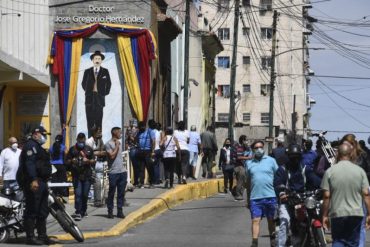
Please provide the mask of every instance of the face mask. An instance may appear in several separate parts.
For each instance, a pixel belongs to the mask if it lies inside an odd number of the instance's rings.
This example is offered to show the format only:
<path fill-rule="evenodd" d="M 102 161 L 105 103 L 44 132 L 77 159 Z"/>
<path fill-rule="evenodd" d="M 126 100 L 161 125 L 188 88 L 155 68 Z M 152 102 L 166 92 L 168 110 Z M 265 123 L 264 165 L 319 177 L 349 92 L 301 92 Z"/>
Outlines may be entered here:
<path fill-rule="evenodd" d="M 229 148 L 231 145 L 232 144 L 225 144 L 225 147 Z"/>
<path fill-rule="evenodd" d="M 11 147 L 13 150 L 17 150 L 18 146 L 18 143 L 13 143 L 11 146 Z"/>
<path fill-rule="evenodd" d="M 85 143 L 83 142 L 77 142 L 77 148 L 81 150 L 85 147 Z"/>
<path fill-rule="evenodd" d="M 43 135 L 42 134 L 39 140 L 39 144 L 42 145 L 46 143 L 47 139 L 47 137 Z"/>
<path fill-rule="evenodd" d="M 259 148 L 254 151 L 255 157 L 260 158 L 264 155 L 264 151 L 265 152 L 263 148 Z"/>

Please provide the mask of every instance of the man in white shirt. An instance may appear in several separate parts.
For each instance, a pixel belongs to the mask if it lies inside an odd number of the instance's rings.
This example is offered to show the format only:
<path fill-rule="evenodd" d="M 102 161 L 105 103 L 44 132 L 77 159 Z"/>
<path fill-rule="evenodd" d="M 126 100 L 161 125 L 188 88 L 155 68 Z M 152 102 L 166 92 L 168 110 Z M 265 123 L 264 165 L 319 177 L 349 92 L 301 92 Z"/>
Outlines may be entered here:
<path fill-rule="evenodd" d="M 95 128 L 95 126 L 92 130 L 93 136 L 89 138 L 86 142 L 86 145 L 90 146 L 94 151 L 95 161 L 96 159 L 95 168 L 95 176 L 96 178 L 94 184 L 94 206 L 97 207 L 103 207 L 104 205 L 101 190 L 102 192 L 102 187 L 101 178 L 103 178 L 104 174 L 104 164 L 105 166 L 107 162 L 107 156 L 103 140 L 102 139 L 102 133 L 101 128 Z"/>
<path fill-rule="evenodd" d="M 16 179 L 16 175 L 19 165 L 19 159 L 21 152 L 21 151 L 18 147 L 17 139 L 15 137 L 11 137 L 8 141 L 9 142 L 9 146 L 3 150 L 2 151 L 0 157 L 0 178 L 3 182 L 4 188 L 11 188 L 17 185 Z"/>

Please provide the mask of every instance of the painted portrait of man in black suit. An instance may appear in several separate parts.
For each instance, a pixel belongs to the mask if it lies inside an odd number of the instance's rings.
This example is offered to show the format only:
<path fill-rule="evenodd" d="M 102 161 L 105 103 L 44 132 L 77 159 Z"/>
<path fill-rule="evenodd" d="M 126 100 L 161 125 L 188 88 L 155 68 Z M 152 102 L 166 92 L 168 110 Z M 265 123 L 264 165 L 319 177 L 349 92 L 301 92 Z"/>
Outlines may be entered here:
<path fill-rule="evenodd" d="M 102 129 L 103 109 L 105 106 L 105 98 L 110 92 L 111 86 L 111 82 L 110 75 L 108 69 L 101 67 L 101 64 L 105 57 L 100 51 L 96 51 L 89 57 L 93 63 L 93 67 L 85 70 L 82 81 L 82 87 L 85 92 L 85 105 L 87 124 L 88 132 L 88 136 L 91 137 L 93 127 Z"/>

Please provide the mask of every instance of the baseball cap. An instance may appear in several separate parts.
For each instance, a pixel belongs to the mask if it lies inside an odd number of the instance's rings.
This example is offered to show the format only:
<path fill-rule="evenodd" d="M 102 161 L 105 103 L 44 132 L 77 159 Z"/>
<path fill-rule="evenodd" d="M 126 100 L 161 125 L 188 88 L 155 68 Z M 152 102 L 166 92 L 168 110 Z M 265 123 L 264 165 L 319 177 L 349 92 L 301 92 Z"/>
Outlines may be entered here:
<path fill-rule="evenodd" d="M 33 133 L 39 132 L 44 135 L 50 135 L 50 132 L 49 134 L 43 126 L 39 126 L 35 128 L 34 128 L 32 132 Z"/>

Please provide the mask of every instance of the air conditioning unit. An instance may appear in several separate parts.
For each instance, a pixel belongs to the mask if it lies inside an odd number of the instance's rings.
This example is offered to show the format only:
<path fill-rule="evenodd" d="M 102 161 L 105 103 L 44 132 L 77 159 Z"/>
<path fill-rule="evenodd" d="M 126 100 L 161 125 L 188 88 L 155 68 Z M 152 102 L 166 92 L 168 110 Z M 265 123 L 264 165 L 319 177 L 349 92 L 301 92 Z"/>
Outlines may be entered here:
<path fill-rule="evenodd" d="M 262 12 L 266 12 L 268 9 L 266 5 L 262 5 L 259 7 L 259 11 Z"/>

